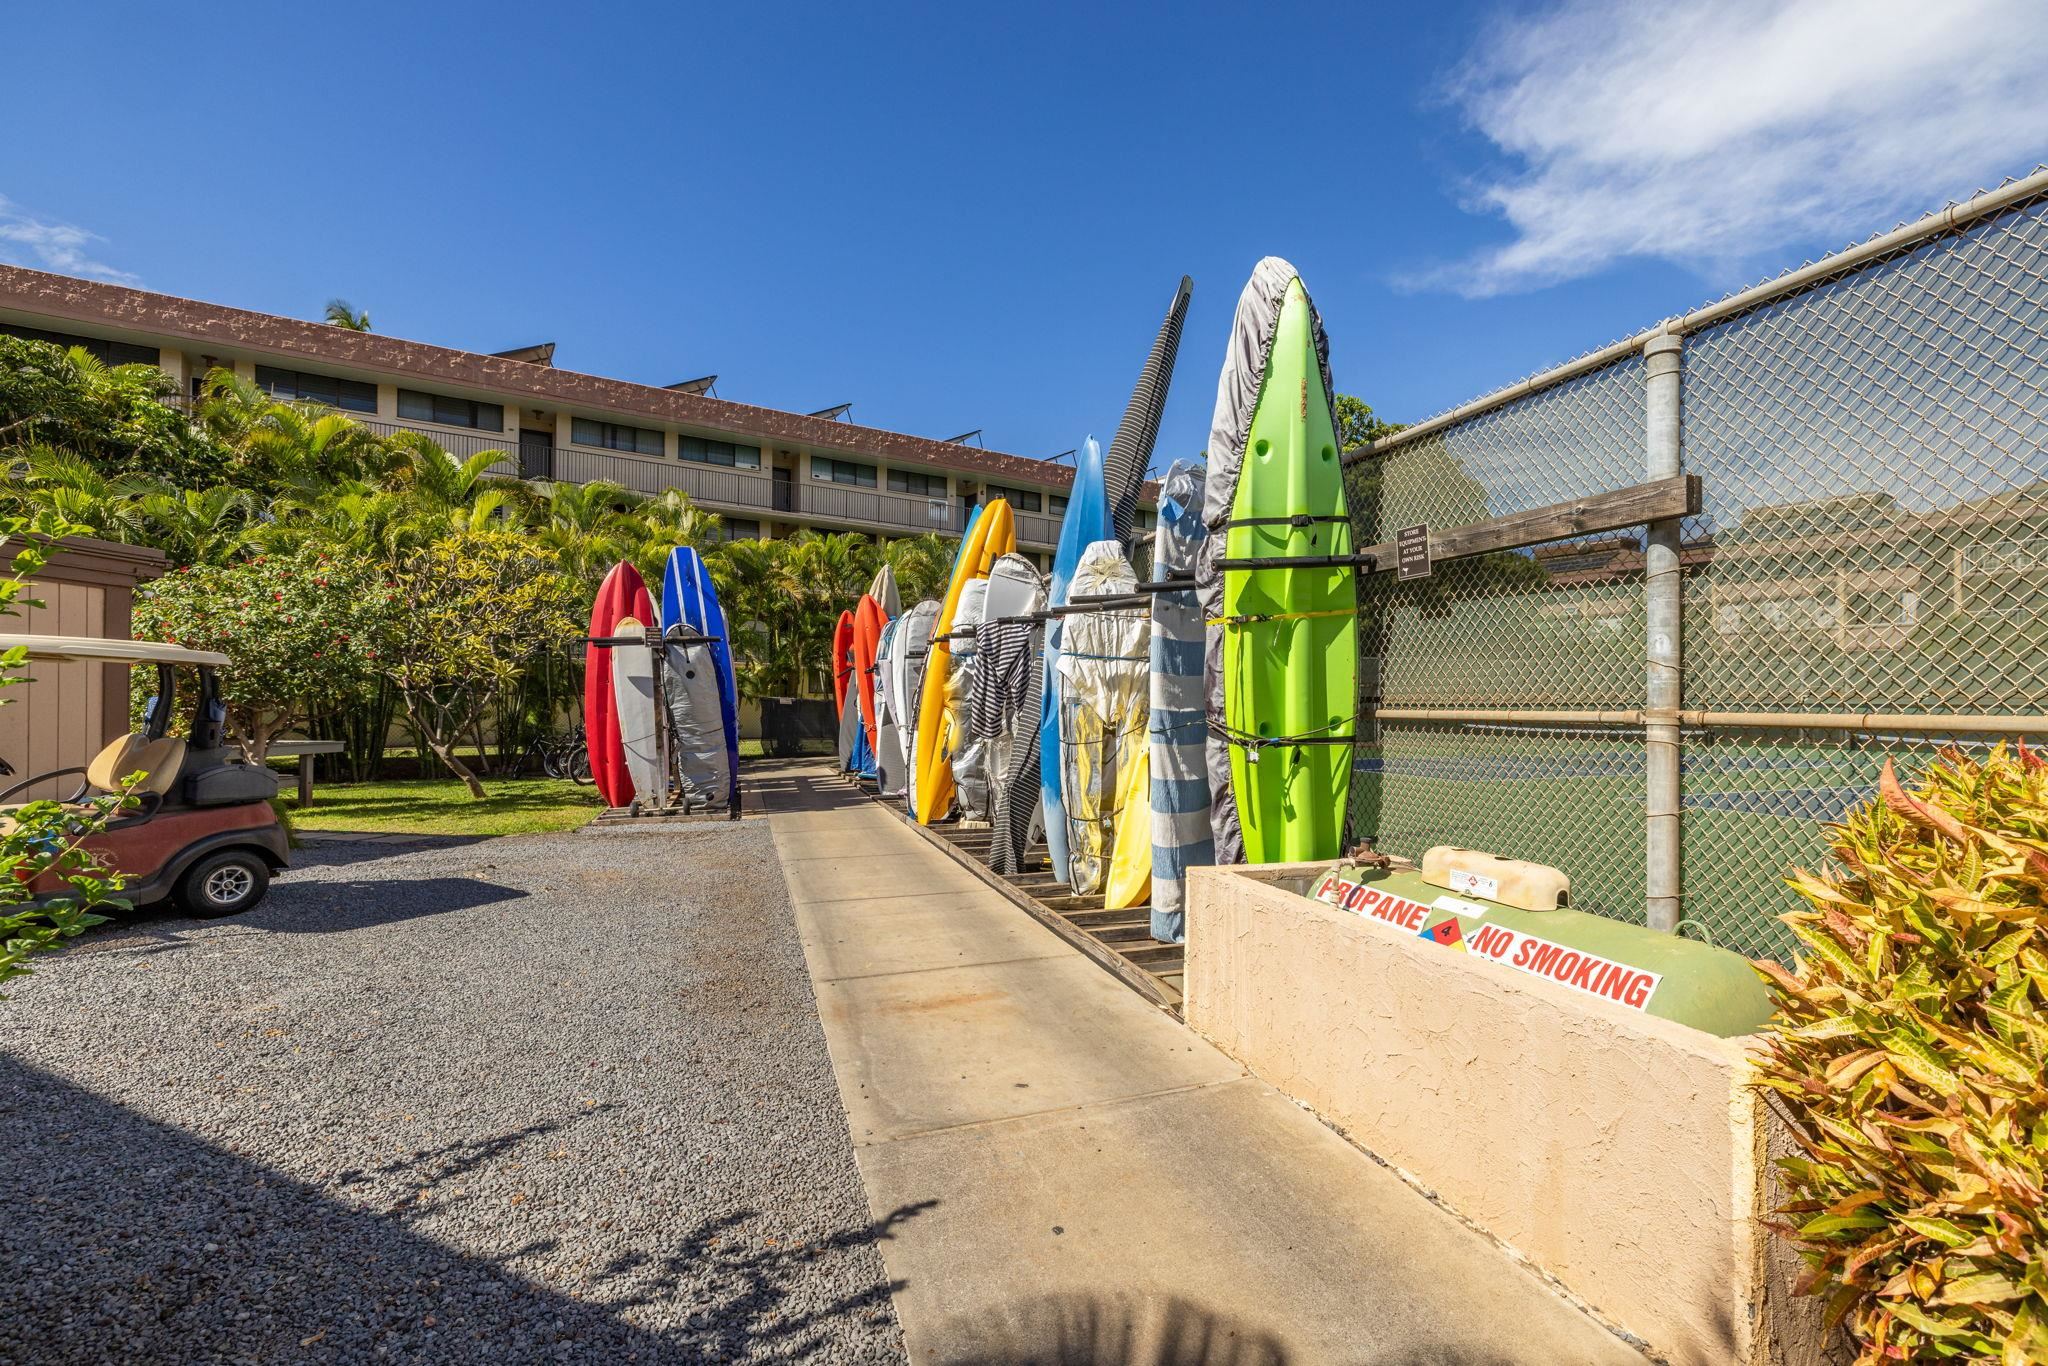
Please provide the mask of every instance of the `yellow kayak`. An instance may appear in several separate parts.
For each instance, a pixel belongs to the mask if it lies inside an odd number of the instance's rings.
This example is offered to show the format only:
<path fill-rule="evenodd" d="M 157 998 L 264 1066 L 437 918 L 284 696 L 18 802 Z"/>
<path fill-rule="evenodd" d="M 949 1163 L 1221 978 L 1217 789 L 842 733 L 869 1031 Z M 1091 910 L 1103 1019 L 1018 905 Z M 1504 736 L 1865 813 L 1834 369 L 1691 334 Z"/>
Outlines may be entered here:
<path fill-rule="evenodd" d="M 1118 909 L 1142 905 L 1149 901 L 1151 886 L 1152 848 L 1150 790 L 1150 744 L 1125 747 L 1118 784 L 1118 803 L 1112 856 L 1106 883 L 1105 909 Z"/>
<path fill-rule="evenodd" d="M 933 642 L 926 662 L 916 730 L 916 820 L 926 825 L 947 815 L 955 795 L 950 762 L 954 744 L 954 714 L 946 704 L 951 657 L 950 643 L 940 638 L 950 633 L 967 583 L 987 576 L 997 559 L 1016 550 L 1013 514 L 1006 500 L 1000 498 L 986 505 L 968 533 L 932 631 Z"/>

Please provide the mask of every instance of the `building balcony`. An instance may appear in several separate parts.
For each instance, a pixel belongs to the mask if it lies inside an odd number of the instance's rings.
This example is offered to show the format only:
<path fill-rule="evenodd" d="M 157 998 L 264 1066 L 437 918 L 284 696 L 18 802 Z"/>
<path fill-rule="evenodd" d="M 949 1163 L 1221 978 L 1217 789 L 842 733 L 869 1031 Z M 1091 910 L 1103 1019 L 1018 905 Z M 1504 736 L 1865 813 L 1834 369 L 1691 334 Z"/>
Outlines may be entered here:
<path fill-rule="evenodd" d="M 572 446 L 509 444 L 502 433 L 478 434 L 356 416 L 362 427 L 384 436 L 408 430 L 429 437 L 460 461 L 487 450 L 503 451 L 506 458 L 489 471 L 503 477 L 582 483 L 605 480 L 646 496 L 677 489 L 708 510 L 746 516 L 904 535 L 932 532 L 957 536 L 963 520 L 957 499 L 928 498 L 799 478 L 780 485 L 767 473 Z M 1057 543 L 1058 521 L 1038 514 L 1016 514 L 1018 543 L 1048 549 Z"/>

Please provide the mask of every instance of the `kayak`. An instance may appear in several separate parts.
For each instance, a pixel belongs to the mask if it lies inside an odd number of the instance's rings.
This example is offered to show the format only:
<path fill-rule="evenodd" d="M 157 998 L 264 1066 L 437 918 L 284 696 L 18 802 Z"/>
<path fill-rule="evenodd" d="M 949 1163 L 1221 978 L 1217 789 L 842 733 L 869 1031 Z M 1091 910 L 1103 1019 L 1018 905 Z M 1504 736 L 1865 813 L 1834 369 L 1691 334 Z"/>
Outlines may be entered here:
<path fill-rule="evenodd" d="M 682 546 L 672 550 L 666 566 L 659 623 L 665 636 L 680 632 L 706 637 L 721 701 L 721 723 L 725 753 L 725 787 L 722 794 L 713 792 L 713 800 L 724 800 L 735 819 L 740 811 L 738 751 L 738 697 L 727 625 L 714 582 L 700 553 L 694 547 Z"/>
<path fill-rule="evenodd" d="M 1241 295 L 1218 397 L 1208 456 L 1205 521 L 1213 537 L 1198 584 L 1211 623 L 1207 643 L 1215 665 L 1207 709 L 1214 726 L 1208 752 L 1212 794 L 1219 796 L 1212 818 L 1219 860 L 1259 863 L 1336 859 L 1342 852 L 1356 720 L 1357 574 L 1347 561 L 1353 550 L 1323 329 L 1298 273 L 1286 261 L 1268 257 L 1259 263 Z"/>
<path fill-rule="evenodd" d="M 608 807 L 627 807 L 633 802 L 635 791 L 619 729 L 610 648 L 586 643 L 584 687 L 584 719 L 592 776 Z M 590 638 L 612 638 L 622 620 L 629 618 L 642 622 L 654 620 L 654 610 L 641 575 L 631 563 L 621 562 L 606 573 L 594 601 L 589 626 Z"/>
<path fill-rule="evenodd" d="M 943 818 L 951 808 L 954 790 L 950 761 L 955 740 L 946 699 L 950 680 L 950 643 L 943 638 L 949 633 L 969 582 L 985 578 L 995 559 L 1015 549 L 1013 516 L 1007 500 L 999 498 L 985 504 L 963 541 L 948 590 L 933 625 L 929 652 L 926 658 L 915 739 L 916 770 L 914 816 L 922 825 Z"/>

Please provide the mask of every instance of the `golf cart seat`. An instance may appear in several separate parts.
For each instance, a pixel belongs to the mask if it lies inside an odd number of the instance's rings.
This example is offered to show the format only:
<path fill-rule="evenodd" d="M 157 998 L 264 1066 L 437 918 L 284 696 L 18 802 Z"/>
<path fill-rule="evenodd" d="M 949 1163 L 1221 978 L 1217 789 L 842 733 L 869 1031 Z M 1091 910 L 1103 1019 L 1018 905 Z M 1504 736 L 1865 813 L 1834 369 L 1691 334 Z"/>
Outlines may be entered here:
<path fill-rule="evenodd" d="M 74 792 L 57 800 L 67 805 L 80 804 L 95 796 L 107 795 L 122 790 L 124 779 L 139 772 L 145 775 L 132 792 L 139 804 L 116 819 L 144 817 L 153 812 L 173 789 L 183 769 L 187 746 L 185 739 L 168 736 L 152 737 L 133 731 L 110 742 L 88 765 L 57 770 L 27 778 L 0 792 L 0 830 L 11 824 L 9 813 L 23 804 L 7 800 L 29 786 L 73 774 L 82 775 L 83 780 Z"/>

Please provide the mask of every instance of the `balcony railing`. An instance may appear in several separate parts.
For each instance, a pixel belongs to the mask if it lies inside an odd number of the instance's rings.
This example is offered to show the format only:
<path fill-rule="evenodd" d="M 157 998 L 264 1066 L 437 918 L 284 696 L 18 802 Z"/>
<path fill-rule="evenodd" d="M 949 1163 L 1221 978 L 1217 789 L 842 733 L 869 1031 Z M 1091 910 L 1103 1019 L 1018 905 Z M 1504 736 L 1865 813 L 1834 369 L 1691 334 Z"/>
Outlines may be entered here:
<path fill-rule="evenodd" d="M 796 520 L 815 521 L 910 534 L 930 532 L 957 536 L 963 521 L 958 499 L 921 497 L 799 478 L 779 485 L 766 473 L 583 448 L 522 443 L 504 433 L 473 433 L 343 413 L 367 430 L 382 436 L 411 432 L 429 437 L 459 461 L 486 451 L 502 451 L 505 458 L 488 469 L 494 476 L 581 483 L 605 480 L 646 496 L 677 489 L 712 511 L 785 514 Z M 1019 544 L 1049 548 L 1058 542 L 1059 520 L 1027 512 L 1015 513 Z"/>

